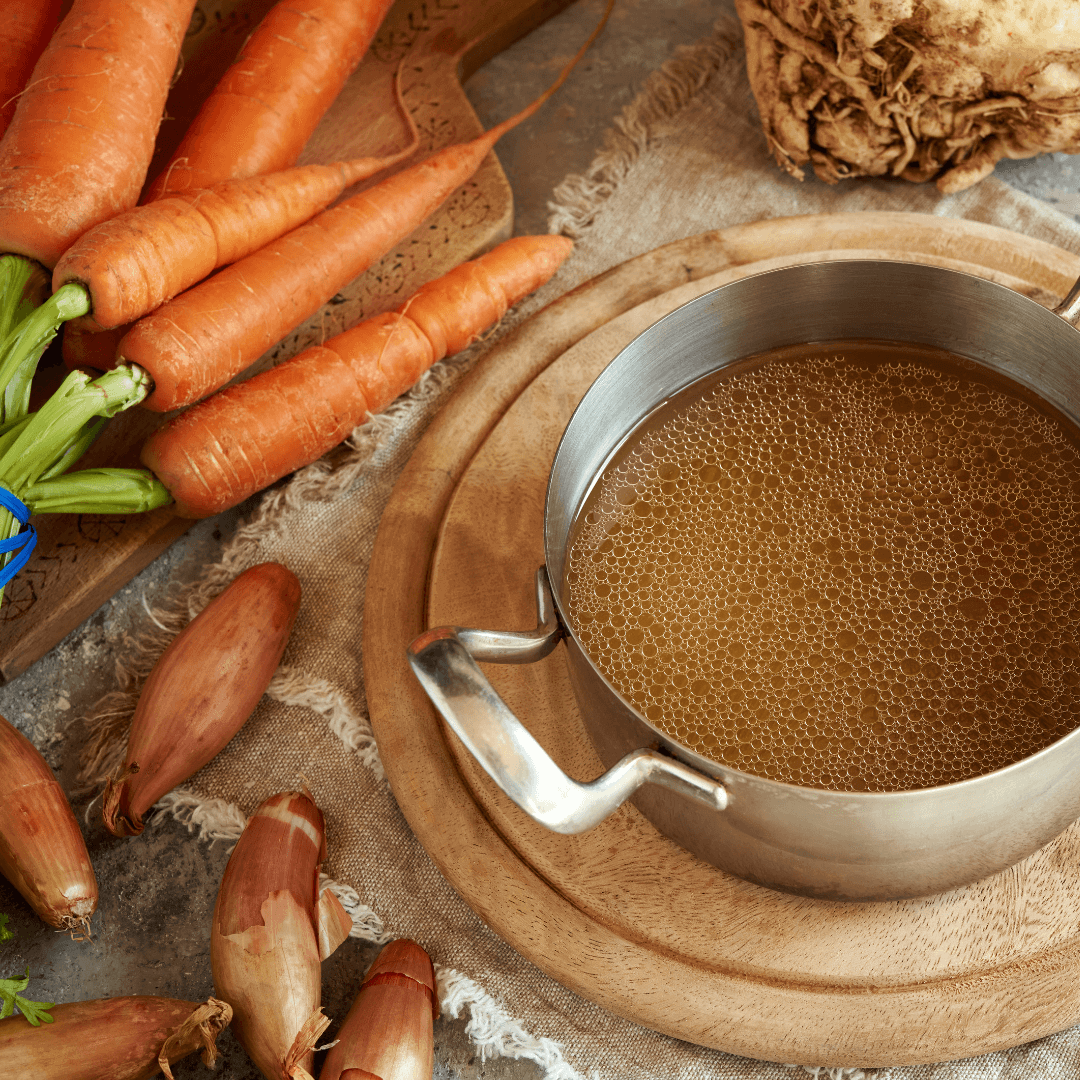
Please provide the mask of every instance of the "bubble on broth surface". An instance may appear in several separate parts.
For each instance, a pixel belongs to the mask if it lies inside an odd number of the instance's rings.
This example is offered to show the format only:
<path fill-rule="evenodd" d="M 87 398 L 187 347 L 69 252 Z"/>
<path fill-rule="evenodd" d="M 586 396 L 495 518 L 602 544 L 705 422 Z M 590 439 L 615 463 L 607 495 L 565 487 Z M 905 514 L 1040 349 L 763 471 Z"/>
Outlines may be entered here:
<path fill-rule="evenodd" d="M 1008 379 L 932 349 L 870 343 L 838 343 L 826 348 L 789 349 L 732 365 L 684 392 L 627 441 L 577 517 L 568 558 L 566 601 L 580 640 L 613 685 L 657 727 L 704 756 L 755 774 L 807 786 L 847 790 L 901 790 L 938 785 L 979 775 L 1027 757 L 1073 729 L 1080 695 L 1080 651 L 1073 637 L 1080 606 L 1080 432 L 1048 405 Z"/>

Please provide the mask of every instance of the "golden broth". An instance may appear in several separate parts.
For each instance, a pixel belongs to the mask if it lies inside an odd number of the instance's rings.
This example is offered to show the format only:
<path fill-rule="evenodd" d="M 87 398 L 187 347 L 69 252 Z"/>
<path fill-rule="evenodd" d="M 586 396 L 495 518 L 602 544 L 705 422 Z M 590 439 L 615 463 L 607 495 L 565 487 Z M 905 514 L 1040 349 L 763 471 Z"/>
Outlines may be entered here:
<path fill-rule="evenodd" d="M 1073 630 L 1080 618 L 1080 431 L 1053 408 L 1015 382 L 937 350 L 907 345 L 847 342 L 787 349 L 736 364 L 686 390 L 633 434 L 595 485 L 575 524 L 566 573 L 568 608 L 579 639 L 608 680 L 649 720 L 683 745 L 734 768 L 785 782 L 841 790 L 904 790 L 952 782 L 1010 765 L 1075 728 L 1080 668 Z"/>

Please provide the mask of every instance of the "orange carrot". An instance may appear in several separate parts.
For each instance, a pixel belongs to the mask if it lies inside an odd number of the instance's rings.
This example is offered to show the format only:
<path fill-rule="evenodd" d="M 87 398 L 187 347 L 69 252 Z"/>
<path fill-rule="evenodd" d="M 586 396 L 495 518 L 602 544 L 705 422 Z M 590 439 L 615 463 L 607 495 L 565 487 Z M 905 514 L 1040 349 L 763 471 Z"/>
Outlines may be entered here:
<path fill-rule="evenodd" d="M 365 320 L 344 333 L 238 385 L 230 387 L 172 419 L 149 438 L 142 451 L 142 462 L 159 477 L 175 498 L 177 514 L 203 518 L 231 507 L 288 473 L 311 462 L 345 438 L 367 414 L 380 411 L 415 382 L 435 361 L 465 347 L 504 314 L 508 307 L 548 280 L 571 250 L 572 242 L 562 236 L 514 237 L 473 262 L 465 263 L 420 289 L 396 314 L 389 313 Z"/>
<path fill-rule="evenodd" d="M 193 403 L 228 382 L 417 228 L 451 193 L 474 173 L 500 132 L 490 133 L 466 145 L 451 147 L 350 198 L 172 300 L 134 325 L 117 348 L 121 360 L 139 365 L 151 374 L 155 388 L 143 404 L 152 411 L 169 411 Z"/>
<path fill-rule="evenodd" d="M 237 261 L 310 219 L 341 195 L 345 189 L 410 156 L 419 144 L 419 132 L 402 99 L 398 82 L 396 97 L 411 137 L 403 149 L 382 158 L 365 157 L 331 164 L 296 167 L 263 176 L 223 181 L 208 189 L 183 191 L 117 215 L 84 233 L 64 254 L 55 266 L 52 280 L 54 292 L 67 282 L 81 283 L 90 293 L 91 314 L 74 322 L 77 331 L 94 332 L 124 328 L 221 266 Z M 104 356 L 105 343 L 80 343 L 76 332 L 65 354 L 80 357 L 73 366 L 80 366 L 87 356 L 99 361 L 90 365 L 104 370 L 112 366 L 114 355 Z M 121 338 L 112 339 L 112 349 Z"/>
<path fill-rule="evenodd" d="M 82 284 L 90 292 L 91 314 L 79 321 L 80 330 L 106 330 L 136 321 L 172 297 L 207 277 L 216 268 L 237 261 L 306 221 L 335 200 L 348 187 L 413 151 L 411 145 L 406 152 L 382 159 L 366 158 L 326 166 L 312 165 L 284 170 L 270 175 L 222 182 L 211 189 L 181 193 L 126 211 L 84 233 L 60 258 L 53 272 L 53 290 L 70 281 Z"/>
<path fill-rule="evenodd" d="M 244 45 L 238 57 L 201 108 L 172 159 L 150 187 L 146 201 L 152 201 L 169 192 L 210 187 L 222 180 L 275 172 L 293 165 L 324 112 L 338 95 L 349 75 L 367 50 L 393 0 L 282 0 L 266 15 Z"/>
<path fill-rule="evenodd" d="M 136 204 L 149 164 L 168 89 L 195 0 L 76 0 L 37 62 L 0 147 L 0 251 L 29 256 L 51 267 L 70 243 L 90 227 Z"/>
<path fill-rule="evenodd" d="M 525 109 L 469 143 L 452 146 L 319 214 L 312 220 L 163 305 L 132 328 L 119 345 L 119 359 L 149 371 L 155 388 L 142 404 L 154 411 L 169 411 L 193 403 L 228 382 L 412 232 L 463 183 L 472 176 L 499 137 L 532 114 L 556 91 L 603 25 L 603 21 L 553 85 Z"/>
<path fill-rule="evenodd" d="M 0 11 L 0 39 L 3 43 L 3 59 L 0 65 L 0 136 L 6 130 L 12 119 L 18 97 L 24 88 L 34 66 L 56 28 L 62 0 L 5 0 Z"/>

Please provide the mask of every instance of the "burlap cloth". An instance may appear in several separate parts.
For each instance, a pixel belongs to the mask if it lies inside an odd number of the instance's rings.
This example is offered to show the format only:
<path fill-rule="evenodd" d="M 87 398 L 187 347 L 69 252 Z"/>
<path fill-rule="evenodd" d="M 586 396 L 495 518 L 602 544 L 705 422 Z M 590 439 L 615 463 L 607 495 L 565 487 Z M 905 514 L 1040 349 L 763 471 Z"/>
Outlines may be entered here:
<path fill-rule="evenodd" d="M 246 816 L 267 796 L 305 779 L 328 818 L 329 876 L 357 892 L 351 899 L 359 936 L 409 935 L 426 946 L 441 969 L 444 1006 L 472 1011 L 471 1034 L 485 1051 L 534 1059 L 549 1079 L 597 1075 L 604 1078 L 793 1077 L 800 1069 L 738 1058 L 654 1034 L 614 1017 L 550 980 L 494 935 L 445 882 L 409 830 L 384 780 L 366 722 L 361 645 L 363 603 L 369 559 L 380 516 L 401 469 L 434 412 L 486 345 L 440 368 L 387 415 L 357 431 L 352 446 L 275 490 L 176 611 L 157 614 L 161 627 L 172 632 L 240 570 L 262 560 L 282 560 L 301 578 L 304 599 L 282 672 L 248 724 L 221 755 L 166 802 L 166 808 L 209 835 L 236 836 Z M 551 228 L 576 237 L 577 249 L 555 280 L 523 306 L 516 319 L 616 263 L 682 237 L 756 219 L 831 211 L 902 210 L 969 218 L 1010 228 L 1080 253 L 1080 226 L 1050 208 L 992 179 L 956 196 L 940 197 L 932 187 L 885 181 L 852 181 L 833 188 L 812 180 L 800 184 L 777 170 L 765 145 L 745 75 L 740 29 L 725 16 L 712 38 L 673 57 L 626 110 L 587 175 L 568 178 L 554 194 Z M 873 1070 L 864 1075 L 894 1080 L 972 1080 L 1080 1076 L 1080 1027 L 1023 1047 L 964 1062 Z M 122 755 L 125 720 L 141 676 L 169 635 L 151 628 L 145 660 L 125 687 L 99 710 L 95 722 L 104 741 L 91 771 L 104 772 Z M 854 1080 L 865 1074 L 851 1061 L 852 1069 L 809 1071 Z"/>

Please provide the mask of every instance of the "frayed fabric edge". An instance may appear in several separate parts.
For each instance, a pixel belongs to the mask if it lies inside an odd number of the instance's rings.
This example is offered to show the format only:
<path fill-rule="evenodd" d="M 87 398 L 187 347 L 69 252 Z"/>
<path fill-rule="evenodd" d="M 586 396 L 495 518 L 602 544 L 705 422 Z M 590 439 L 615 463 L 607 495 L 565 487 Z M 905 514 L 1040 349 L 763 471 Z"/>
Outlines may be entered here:
<path fill-rule="evenodd" d="M 349 936 L 374 944 L 383 945 L 394 939 L 394 935 L 386 932 L 382 920 L 374 910 L 363 903 L 355 889 L 348 885 L 330 878 L 324 874 L 320 874 L 319 885 L 320 893 L 325 890 L 331 891 L 351 918 L 353 926 Z"/>
<path fill-rule="evenodd" d="M 465 1029 L 466 1035 L 480 1048 L 482 1057 L 486 1052 L 513 1059 L 528 1059 L 544 1070 L 545 1080 L 598 1080 L 599 1074 L 594 1071 L 586 1077 L 567 1062 L 560 1045 L 552 1039 L 532 1035 L 521 1021 L 506 1011 L 493 996 L 475 981 L 456 969 L 435 965 L 438 994 L 442 1010 L 452 1018 L 458 1018 L 466 1007 L 471 1015 Z M 792 1066 L 793 1080 L 802 1072 L 818 1080 L 873 1080 L 875 1072 L 856 1067 Z"/>
<path fill-rule="evenodd" d="M 859 1067 L 796 1066 L 789 1066 L 789 1068 L 800 1068 L 806 1073 L 818 1080 L 872 1080 L 876 1074 L 876 1070 L 867 1071 Z"/>
<path fill-rule="evenodd" d="M 266 695 L 283 704 L 303 706 L 326 717 L 330 729 L 348 749 L 354 752 L 365 766 L 381 781 L 385 775 L 369 720 L 355 709 L 342 691 L 327 680 L 283 664 L 276 672 L 266 690 Z"/>
<path fill-rule="evenodd" d="M 742 32 L 737 20 L 725 16 L 715 24 L 712 38 L 694 45 L 681 47 L 673 57 L 647 79 L 643 89 L 616 119 L 604 137 L 604 149 L 599 152 L 585 174 L 570 174 L 555 188 L 549 210 L 548 231 L 579 240 L 592 228 L 599 213 L 648 147 L 656 125 L 674 116 L 695 98 L 720 68 L 738 52 L 742 43 Z"/>
<path fill-rule="evenodd" d="M 238 806 L 220 798 L 205 798 L 185 789 L 179 788 L 168 793 L 152 807 L 153 816 L 150 820 L 151 826 L 156 826 L 166 819 L 171 818 L 186 826 L 189 832 L 197 832 L 200 840 L 212 843 L 220 841 L 236 844 L 248 820 Z"/>
<path fill-rule="evenodd" d="M 470 1014 L 464 1033 L 479 1047 L 482 1056 L 488 1053 L 503 1057 L 534 1061 L 544 1072 L 545 1080 L 587 1080 L 567 1062 L 558 1043 L 551 1039 L 532 1035 L 520 1020 L 512 1016 L 477 982 L 455 969 L 436 965 L 436 982 L 441 1009 L 452 1018 L 458 1018 L 466 1007 Z"/>

